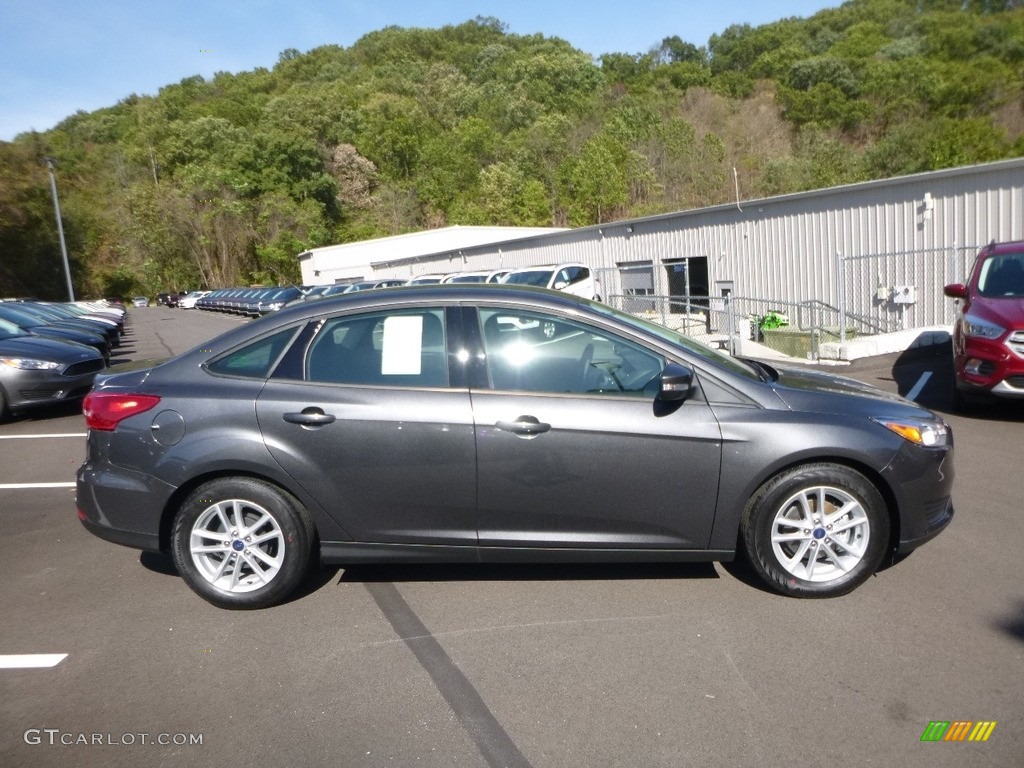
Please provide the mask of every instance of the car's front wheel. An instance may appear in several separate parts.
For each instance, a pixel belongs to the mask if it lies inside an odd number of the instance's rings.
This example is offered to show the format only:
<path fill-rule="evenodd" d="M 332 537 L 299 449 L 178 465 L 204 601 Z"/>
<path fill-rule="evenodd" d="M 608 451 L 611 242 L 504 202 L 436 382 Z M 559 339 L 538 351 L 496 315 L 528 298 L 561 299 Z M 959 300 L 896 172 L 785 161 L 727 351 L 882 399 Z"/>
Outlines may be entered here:
<path fill-rule="evenodd" d="M 181 505 L 172 531 L 172 554 L 178 570 L 190 588 L 216 606 L 231 609 L 259 609 L 276 604 L 293 592 L 309 570 L 315 539 L 315 529 L 306 511 L 296 499 L 269 483 L 249 478 L 221 478 L 199 486 Z"/>
<path fill-rule="evenodd" d="M 883 559 L 888 546 L 890 527 L 886 505 L 876 487 L 860 473 L 839 464 L 821 463 L 796 467 L 781 473 L 764 484 L 749 501 L 742 519 L 741 532 L 747 556 L 753 568 L 770 587 L 783 594 L 800 597 L 829 597 L 842 595 L 852 591 L 876 571 Z"/>

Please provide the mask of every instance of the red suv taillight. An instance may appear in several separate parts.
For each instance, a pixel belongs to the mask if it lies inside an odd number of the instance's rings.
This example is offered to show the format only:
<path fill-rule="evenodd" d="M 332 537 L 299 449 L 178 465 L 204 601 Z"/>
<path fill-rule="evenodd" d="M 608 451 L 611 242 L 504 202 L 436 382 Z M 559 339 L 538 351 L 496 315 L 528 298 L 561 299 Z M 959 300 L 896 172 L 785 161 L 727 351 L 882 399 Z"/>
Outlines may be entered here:
<path fill-rule="evenodd" d="M 88 428 L 103 431 L 113 431 L 119 422 L 134 415 L 150 410 L 160 402 L 160 397 L 150 395 L 91 392 L 86 397 L 83 403 L 83 410 Z"/>

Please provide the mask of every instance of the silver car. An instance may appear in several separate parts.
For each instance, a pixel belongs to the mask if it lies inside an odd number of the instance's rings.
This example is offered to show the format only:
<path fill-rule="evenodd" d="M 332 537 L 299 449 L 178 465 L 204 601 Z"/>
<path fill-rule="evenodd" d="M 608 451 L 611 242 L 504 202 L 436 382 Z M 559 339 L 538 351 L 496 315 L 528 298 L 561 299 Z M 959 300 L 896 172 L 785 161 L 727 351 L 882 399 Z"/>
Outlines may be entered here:
<path fill-rule="evenodd" d="M 10 413 L 48 405 L 85 396 L 91 387 L 97 373 L 105 368 L 104 356 L 93 347 L 78 343 L 33 336 L 7 321 L 0 319 L 0 421 L 4 420 Z"/>

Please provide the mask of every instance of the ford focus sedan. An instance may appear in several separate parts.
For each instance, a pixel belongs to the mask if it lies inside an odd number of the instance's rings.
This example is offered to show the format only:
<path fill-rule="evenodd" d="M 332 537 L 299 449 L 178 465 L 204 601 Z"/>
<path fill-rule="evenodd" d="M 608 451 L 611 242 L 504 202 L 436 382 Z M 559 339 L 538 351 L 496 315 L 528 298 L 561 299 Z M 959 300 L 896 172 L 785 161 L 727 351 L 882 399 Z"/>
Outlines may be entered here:
<path fill-rule="evenodd" d="M 288 597 L 314 563 L 681 562 L 731 559 L 741 552 L 770 589 L 799 598 L 843 595 L 858 586 L 894 554 L 911 551 L 940 532 L 952 519 L 953 440 L 943 419 L 911 402 L 851 380 L 728 358 L 664 328 L 564 292 L 500 285 L 436 285 L 365 291 L 286 308 L 155 367 L 101 377 L 85 403 L 89 450 L 77 476 L 78 515 L 85 527 L 104 539 L 135 548 L 171 553 L 184 581 L 203 598 L 223 608 L 264 608 Z"/>

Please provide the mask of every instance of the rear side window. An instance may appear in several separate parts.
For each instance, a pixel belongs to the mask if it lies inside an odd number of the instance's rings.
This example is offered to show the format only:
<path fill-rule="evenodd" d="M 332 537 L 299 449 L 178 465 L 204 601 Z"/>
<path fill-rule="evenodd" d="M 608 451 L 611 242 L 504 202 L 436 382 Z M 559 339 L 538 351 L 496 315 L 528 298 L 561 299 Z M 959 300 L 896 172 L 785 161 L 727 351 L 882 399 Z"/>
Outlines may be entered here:
<path fill-rule="evenodd" d="M 307 357 L 305 378 L 309 381 L 341 384 L 419 387 L 447 387 L 449 383 L 446 351 L 444 311 L 440 309 L 418 309 L 364 314 L 337 318 L 327 321 L 310 345 Z"/>
<path fill-rule="evenodd" d="M 223 375 L 239 376 L 251 378 L 268 378 L 273 368 L 296 333 L 297 328 L 289 328 L 252 343 L 230 353 L 209 364 L 206 368 L 211 372 Z"/>

